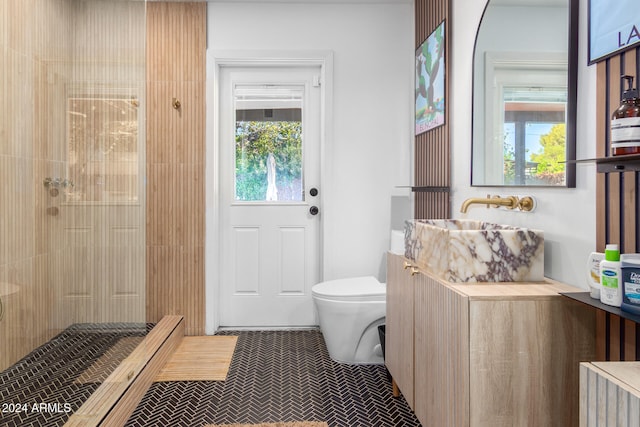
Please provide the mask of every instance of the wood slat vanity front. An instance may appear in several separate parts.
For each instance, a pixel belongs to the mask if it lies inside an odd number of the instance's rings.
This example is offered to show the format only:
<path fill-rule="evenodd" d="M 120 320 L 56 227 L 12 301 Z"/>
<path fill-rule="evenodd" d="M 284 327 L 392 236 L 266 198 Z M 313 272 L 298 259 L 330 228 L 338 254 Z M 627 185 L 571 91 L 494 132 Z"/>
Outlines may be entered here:
<path fill-rule="evenodd" d="M 413 274 L 404 267 L 409 259 L 388 253 L 386 341 L 386 364 L 397 385 L 423 425 L 452 426 L 577 426 L 579 417 L 579 362 L 593 360 L 595 355 L 595 314 L 591 309 L 561 296 L 560 292 L 577 291 L 574 287 L 550 280 L 541 283 L 491 284 L 484 283 L 470 284 L 450 283 L 422 271 Z"/>

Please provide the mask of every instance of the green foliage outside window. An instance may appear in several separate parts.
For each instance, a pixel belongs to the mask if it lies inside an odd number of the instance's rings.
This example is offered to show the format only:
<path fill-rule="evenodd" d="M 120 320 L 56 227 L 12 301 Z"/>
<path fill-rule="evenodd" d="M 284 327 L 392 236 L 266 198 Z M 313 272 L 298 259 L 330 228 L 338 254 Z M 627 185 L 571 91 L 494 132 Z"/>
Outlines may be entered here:
<path fill-rule="evenodd" d="M 565 123 L 558 123 L 552 127 L 548 134 L 540 136 L 540 143 L 543 147 L 542 152 L 531 155 L 531 160 L 537 164 L 536 178 L 550 184 L 555 184 L 562 183 L 564 179 L 565 169 L 565 163 L 560 163 L 566 161 L 566 128 Z"/>
<path fill-rule="evenodd" d="M 278 192 L 278 200 L 287 200 L 291 201 L 302 200 L 302 123 L 294 121 L 238 121 L 236 127 L 236 200 L 247 201 L 253 201 L 264 200 L 267 192 L 267 159 L 270 152 L 274 155 L 276 167 L 276 185 Z"/>

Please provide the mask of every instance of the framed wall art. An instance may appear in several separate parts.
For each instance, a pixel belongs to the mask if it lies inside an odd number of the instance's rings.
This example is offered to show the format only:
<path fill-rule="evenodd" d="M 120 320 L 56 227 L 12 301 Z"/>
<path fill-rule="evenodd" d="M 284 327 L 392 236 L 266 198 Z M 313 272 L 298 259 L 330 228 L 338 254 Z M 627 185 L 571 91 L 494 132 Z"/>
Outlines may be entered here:
<path fill-rule="evenodd" d="M 632 47 L 640 43 L 640 0 L 617 0 L 613 2 L 609 0 L 589 0 L 589 64 L 593 64 Z"/>
<path fill-rule="evenodd" d="M 445 23 L 443 20 L 420 46 L 416 52 L 415 99 L 415 136 L 445 124 L 445 119 Z"/>

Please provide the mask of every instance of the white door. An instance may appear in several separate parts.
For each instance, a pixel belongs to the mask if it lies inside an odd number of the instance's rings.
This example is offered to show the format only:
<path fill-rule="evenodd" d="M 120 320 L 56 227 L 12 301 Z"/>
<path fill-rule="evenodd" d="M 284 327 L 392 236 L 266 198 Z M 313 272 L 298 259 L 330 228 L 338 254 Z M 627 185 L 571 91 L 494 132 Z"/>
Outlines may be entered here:
<path fill-rule="evenodd" d="M 310 288 L 320 280 L 320 219 L 321 215 L 320 160 L 320 144 L 321 96 L 319 84 L 320 67 L 222 67 L 220 75 L 220 173 L 221 274 L 220 325 L 238 327 L 274 327 L 317 325 Z"/>

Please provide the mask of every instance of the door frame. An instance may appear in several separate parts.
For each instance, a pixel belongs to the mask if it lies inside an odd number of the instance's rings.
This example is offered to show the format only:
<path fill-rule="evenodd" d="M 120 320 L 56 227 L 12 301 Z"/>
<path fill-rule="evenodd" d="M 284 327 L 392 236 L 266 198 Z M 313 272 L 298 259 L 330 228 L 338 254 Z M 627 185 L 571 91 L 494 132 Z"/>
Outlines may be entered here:
<path fill-rule="evenodd" d="M 220 134 L 219 98 L 220 72 L 222 67 L 229 66 L 259 67 L 278 66 L 319 66 L 321 83 L 320 164 L 320 189 L 327 188 L 326 182 L 328 174 L 326 158 L 330 158 L 330 150 L 333 96 L 333 52 L 324 50 L 292 51 L 214 50 L 207 52 L 206 117 L 205 178 L 205 246 L 204 250 L 205 272 L 205 333 L 212 336 L 219 327 L 221 277 L 220 272 L 221 237 L 220 208 L 221 193 L 219 175 L 220 167 Z M 324 228 L 327 198 L 323 197 L 323 214 L 320 225 L 319 247 L 320 277 L 322 281 L 324 270 Z"/>

